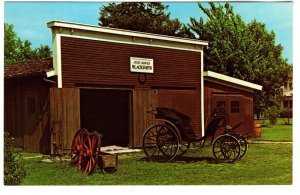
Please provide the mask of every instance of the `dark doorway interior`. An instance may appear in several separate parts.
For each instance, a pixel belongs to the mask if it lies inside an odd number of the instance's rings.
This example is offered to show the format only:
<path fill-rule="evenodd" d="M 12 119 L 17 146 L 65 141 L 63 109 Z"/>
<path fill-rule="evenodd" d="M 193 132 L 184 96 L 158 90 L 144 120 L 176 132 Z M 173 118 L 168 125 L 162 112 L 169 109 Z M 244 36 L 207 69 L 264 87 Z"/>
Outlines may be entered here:
<path fill-rule="evenodd" d="M 129 142 L 129 121 L 130 117 L 129 108 L 129 98 L 130 90 L 119 90 L 97 89 L 81 89 L 80 96 L 81 127 L 86 128 L 90 131 L 97 131 L 103 135 L 102 142 L 101 146 L 113 145 L 124 146 L 128 146 Z"/>

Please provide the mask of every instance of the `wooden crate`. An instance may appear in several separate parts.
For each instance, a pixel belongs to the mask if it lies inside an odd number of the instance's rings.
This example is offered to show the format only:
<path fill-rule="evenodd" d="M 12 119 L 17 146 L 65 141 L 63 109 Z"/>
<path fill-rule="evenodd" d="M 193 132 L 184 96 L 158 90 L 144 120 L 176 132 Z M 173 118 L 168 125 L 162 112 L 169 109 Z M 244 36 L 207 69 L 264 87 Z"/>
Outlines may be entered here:
<path fill-rule="evenodd" d="M 117 171 L 118 167 L 118 155 L 116 154 L 101 153 L 100 156 L 100 161 L 99 159 L 100 167 L 101 169 L 107 172 L 113 172 Z"/>

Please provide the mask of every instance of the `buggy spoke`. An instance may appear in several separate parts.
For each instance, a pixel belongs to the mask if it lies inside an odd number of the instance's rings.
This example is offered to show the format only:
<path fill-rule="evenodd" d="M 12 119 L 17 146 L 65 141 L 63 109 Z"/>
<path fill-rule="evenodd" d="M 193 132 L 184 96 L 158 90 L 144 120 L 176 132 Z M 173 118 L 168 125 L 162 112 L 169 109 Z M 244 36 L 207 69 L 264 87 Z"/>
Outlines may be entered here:
<path fill-rule="evenodd" d="M 146 145 L 147 143 L 147 148 L 150 147 L 151 148 L 152 147 L 156 147 L 158 145 L 154 142 L 147 142 Z"/>
<path fill-rule="evenodd" d="M 150 140 L 155 142 L 156 140 L 156 138 L 154 137 L 148 137 L 145 139 Z"/>
<path fill-rule="evenodd" d="M 152 157 L 154 155 L 158 148 L 156 147 L 154 151 L 151 155 Z M 158 149 L 158 151 L 159 151 L 159 150 Z"/>

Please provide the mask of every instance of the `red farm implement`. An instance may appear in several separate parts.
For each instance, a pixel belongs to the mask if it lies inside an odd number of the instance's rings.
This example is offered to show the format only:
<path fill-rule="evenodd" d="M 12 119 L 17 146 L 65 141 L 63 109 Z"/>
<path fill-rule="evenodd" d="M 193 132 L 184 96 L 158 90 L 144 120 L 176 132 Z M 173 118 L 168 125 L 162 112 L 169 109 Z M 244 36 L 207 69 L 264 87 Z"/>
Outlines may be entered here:
<path fill-rule="evenodd" d="M 72 143 L 70 155 L 71 155 L 71 165 L 77 166 L 79 170 L 83 171 L 87 175 L 91 173 L 94 169 L 97 164 L 100 169 L 109 172 L 113 172 L 117 170 L 117 155 L 104 153 L 100 151 L 101 145 L 101 141 L 102 135 L 95 131 L 90 133 L 87 129 L 83 128 L 77 131 L 74 136 Z"/>

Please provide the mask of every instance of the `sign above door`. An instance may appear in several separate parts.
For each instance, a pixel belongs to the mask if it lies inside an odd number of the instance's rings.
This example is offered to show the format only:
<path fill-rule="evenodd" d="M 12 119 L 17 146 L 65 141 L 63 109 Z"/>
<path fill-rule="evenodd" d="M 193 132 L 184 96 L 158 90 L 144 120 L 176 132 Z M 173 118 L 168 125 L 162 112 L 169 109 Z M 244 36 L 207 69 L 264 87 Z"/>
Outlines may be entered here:
<path fill-rule="evenodd" d="M 153 59 L 144 58 L 130 57 L 130 72 L 145 73 L 154 73 L 154 64 Z"/>

